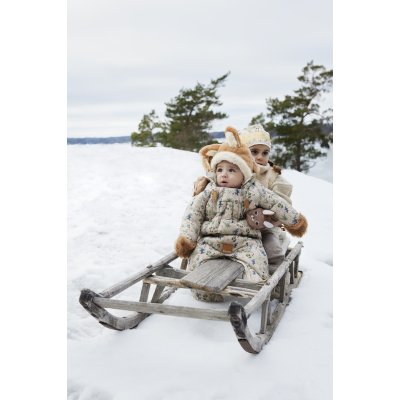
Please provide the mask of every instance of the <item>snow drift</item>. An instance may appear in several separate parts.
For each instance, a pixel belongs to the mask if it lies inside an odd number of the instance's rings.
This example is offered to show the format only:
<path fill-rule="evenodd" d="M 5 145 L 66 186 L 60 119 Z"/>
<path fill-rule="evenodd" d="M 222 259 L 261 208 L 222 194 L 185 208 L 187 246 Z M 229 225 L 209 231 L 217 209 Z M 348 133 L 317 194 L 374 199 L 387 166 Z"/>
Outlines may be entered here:
<path fill-rule="evenodd" d="M 238 344 L 229 323 L 153 315 L 144 321 L 137 329 L 119 332 L 104 328 L 78 304 L 80 290 L 86 287 L 98 292 L 129 276 L 172 251 L 184 210 L 191 197 L 193 180 L 203 174 L 198 154 L 166 148 L 138 148 L 125 144 L 68 146 L 68 400 L 98 399 L 103 400 L 148 399 L 160 400 L 201 399 L 242 399 L 318 400 L 332 398 L 332 183 L 289 170 L 284 171 L 285 177 L 294 184 L 293 203 L 309 220 L 309 231 L 302 240 L 304 244 L 300 266 L 305 273 L 300 286 L 292 292 L 292 300 L 272 339 L 260 354 L 255 356 L 244 352 Z M 165 304 L 197 306 L 189 291 L 179 290 Z M 139 289 L 134 287 L 127 290 L 131 300 L 138 299 Z M 178 259 L 172 265 L 179 266 Z"/>

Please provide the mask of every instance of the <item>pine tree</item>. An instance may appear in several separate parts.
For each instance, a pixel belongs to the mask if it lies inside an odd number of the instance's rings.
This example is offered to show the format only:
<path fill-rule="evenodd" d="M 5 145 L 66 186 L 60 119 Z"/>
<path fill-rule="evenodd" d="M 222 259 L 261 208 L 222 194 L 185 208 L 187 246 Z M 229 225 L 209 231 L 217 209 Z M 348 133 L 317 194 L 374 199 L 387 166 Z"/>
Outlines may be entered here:
<path fill-rule="evenodd" d="M 162 125 L 154 109 L 149 114 L 145 114 L 142 118 L 139 124 L 138 128 L 138 132 L 131 132 L 131 144 L 138 146 L 145 146 L 154 147 L 156 144 L 156 136 Z"/>
<path fill-rule="evenodd" d="M 203 146 L 215 142 L 209 135 L 213 121 L 227 118 L 228 114 L 214 111 L 213 108 L 221 105 L 217 91 L 224 83 L 229 74 L 229 72 L 214 80 L 208 85 L 197 83 L 195 87 L 191 89 L 181 89 L 178 95 L 166 104 L 166 111 L 165 113 L 166 121 L 162 126 L 162 132 L 158 135 L 158 139 L 163 146 L 193 151 L 197 151 Z"/>
<path fill-rule="evenodd" d="M 252 118 L 256 121 L 263 122 L 267 130 L 273 134 L 273 146 L 271 154 L 271 158 L 275 163 L 285 167 L 307 172 L 315 163 L 318 158 L 325 157 L 327 153 L 325 149 L 329 149 L 330 145 L 333 141 L 332 132 L 326 133 L 324 128 L 332 123 L 332 108 L 320 113 L 320 106 L 318 102 L 323 94 L 330 91 L 332 86 L 333 70 L 327 70 L 323 65 L 314 65 L 312 60 L 303 69 L 298 79 L 303 84 L 300 88 L 294 91 L 294 95 L 286 95 L 282 101 L 277 98 L 267 98 L 267 109 L 266 116 L 269 120 L 266 124 L 262 114 Z"/>
<path fill-rule="evenodd" d="M 249 124 L 250 125 L 261 124 L 262 126 L 266 126 L 267 124 L 265 119 L 265 115 L 262 113 L 259 114 L 252 118 Z"/>

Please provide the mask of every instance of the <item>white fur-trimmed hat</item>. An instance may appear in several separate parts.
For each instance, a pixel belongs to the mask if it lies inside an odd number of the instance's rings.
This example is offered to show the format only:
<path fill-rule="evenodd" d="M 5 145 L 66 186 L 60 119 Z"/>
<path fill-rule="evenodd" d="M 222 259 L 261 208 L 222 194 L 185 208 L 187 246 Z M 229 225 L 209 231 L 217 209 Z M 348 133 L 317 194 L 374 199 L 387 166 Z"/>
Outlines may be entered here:
<path fill-rule="evenodd" d="M 250 147 L 254 145 L 260 144 L 265 145 L 271 150 L 271 143 L 270 134 L 264 130 L 261 124 L 254 124 L 256 125 L 251 125 L 245 128 L 239 132 L 243 145 L 244 144 Z"/>
<path fill-rule="evenodd" d="M 226 142 L 222 144 L 214 144 L 203 147 L 199 152 L 202 158 L 203 165 L 207 171 L 215 171 L 217 164 L 223 161 L 227 161 L 237 165 L 243 174 L 246 181 L 252 176 L 253 172 L 259 172 L 259 167 L 253 160 L 251 153 L 248 147 L 243 144 L 236 129 L 228 126 L 225 130 Z"/>

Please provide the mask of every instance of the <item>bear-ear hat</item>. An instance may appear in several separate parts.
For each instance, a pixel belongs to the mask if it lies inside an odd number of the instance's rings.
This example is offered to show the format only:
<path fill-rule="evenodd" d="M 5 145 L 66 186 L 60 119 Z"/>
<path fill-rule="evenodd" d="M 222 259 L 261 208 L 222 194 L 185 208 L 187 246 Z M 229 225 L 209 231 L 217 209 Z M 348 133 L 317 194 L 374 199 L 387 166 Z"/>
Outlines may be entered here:
<path fill-rule="evenodd" d="M 243 174 L 246 182 L 251 177 L 254 172 L 258 174 L 259 168 L 253 159 L 250 150 L 241 140 L 237 130 L 235 128 L 228 126 L 225 130 L 225 135 L 226 141 L 221 144 L 213 144 L 205 146 L 199 151 L 202 161 L 202 163 L 207 172 L 215 171 L 217 164 L 223 161 L 227 161 L 236 165 L 237 165 Z"/>

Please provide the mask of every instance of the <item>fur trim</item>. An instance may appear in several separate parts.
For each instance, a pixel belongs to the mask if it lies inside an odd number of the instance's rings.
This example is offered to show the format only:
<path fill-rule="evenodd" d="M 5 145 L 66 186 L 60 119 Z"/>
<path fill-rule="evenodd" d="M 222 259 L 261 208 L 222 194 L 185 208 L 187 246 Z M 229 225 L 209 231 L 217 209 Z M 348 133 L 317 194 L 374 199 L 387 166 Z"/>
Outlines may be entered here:
<path fill-rule="evenodd" d="M 206 154 L 207 156 L 212 158 L 217 152 L 217 150 L 208 150 Z"/>
<path fill-rule="evenodd" d="M 274 165 L 273 165 L 272 169 L 279 174 L 281 174 L 281 172 L 282 168 L 280 166 Z"/>
<path fill-rule="evenodd" d="M 211 171 L 211 168 L 210 163 L 212 159 L 212 157 L 216 154 L 220 147 L 220 144 L 212 144 L 210 145 L 204 146 L 204 147 L 200 149 L 199 154 L 200 154 L 202 163 L 204 168 L 207 172 Z"/>
<path fill-rule="evenodd" d="M 292 225 L 284 225 L 287 231 L 292 235 L 297 237 L 301 237 L 306 233 L 308 226 L 308 222 L 306 218 L 301 214 L 299 216 L 299 220 L 296 224 Z"/>
<path fill-rule="evenodd" d="M 175 251 L 178 256 L 182 258 L 188 258 L 195 248 L 196 247 L 196 243 L 191 241 L 185 237 L 181 235 L 180 235 L 176 241 L 175 246 Z"/>
<path fill-rule="evenodd" d="M 282 168 L 281 166 L 275 165 L 272 161 L 268 160 L 268 164 L 272 167 L 272 170 L 279 174 L 281 174 Z"/>
<path fill-rule="evenodd" d="M 228 151 L 221 151 L 216 154 L 213 158 L 211 162 L 211 167 L 213 170 L 216 168 L 217 164 L 221 162 L 222 161 L 227 161 L 238 166 L 244 176 L 244 181 L 247 181 L 252 175 L 252 171 L 251 169 L 245 161 L 245 160 L 238 155 L 232 152 Z"/>
<path fill-rule="evenodd" d="M 206 177 L 203 176 L 198 178 L 197 179 L 194 183 L 193 197 L 200 193 L 203 192 L 206 187 L 210 181 L 210 179 Z"/>

